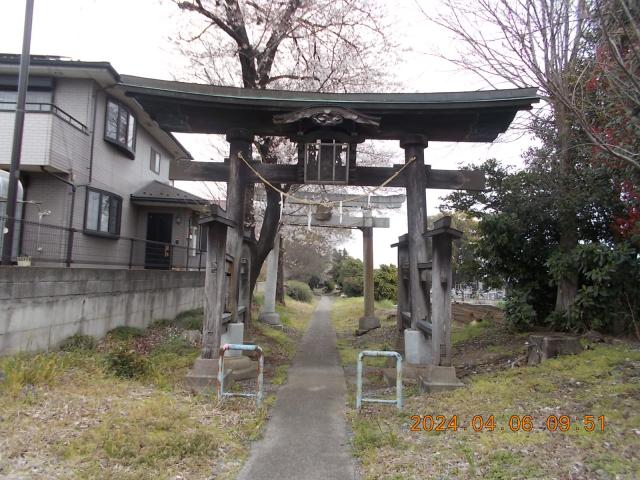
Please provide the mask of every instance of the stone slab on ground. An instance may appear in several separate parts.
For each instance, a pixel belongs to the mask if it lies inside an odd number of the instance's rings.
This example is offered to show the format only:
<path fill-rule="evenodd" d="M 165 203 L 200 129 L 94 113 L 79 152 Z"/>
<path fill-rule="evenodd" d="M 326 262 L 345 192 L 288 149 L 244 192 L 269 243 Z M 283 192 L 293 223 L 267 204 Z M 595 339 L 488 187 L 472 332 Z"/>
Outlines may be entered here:
<path fill-rule="evenodd" d="M 420 390 L 426 393 L 434 393 L 442 391 L 446 391 L 462 387 L 465 385 L 456 377 L 455 367 L 449 366 L 438 366 L 430 365 L 422 371 L 419 377 L 419 382 Z"/>
<path fill-rule="evenodd" d="M 358 328 L 355 332 L 356 336 L 360 336 L 368 332 L 381 326 L 380 319 L 374 316 L 364 316 L 359 319 L 359 323 Z"/>
<path fill-rule="evenodd" d="M 215 392 L 217 387 L 218 362 L 218 358 L 212 359 L 207 359 L 199 358 L 195 360 L 193 368 L 188 372 L 185 378 L 185 383 L 187 387 L 196 392 L 202 393 L 209 392 Z M 225 380 L 225 391 L 229 390 L 235 381 L 238 381 L 258 377 L 258 362 L 252 360 L 245 356 L 225 358 L 224 365 L 226 375 Z"/>
<path fill-rule="evenodd" d="M 563 355 L 577 354 L 584 351 L 578 337 L 560 333 L 549 333 L 533 334 L 529 336 L 527 343 L 528 350 L 527 355 L 527 364 L 532 365 L 540 363 L 548 359 Z"/>
<path fill-rule="evenodd" d="M 336 346 L 336 335 L 330 323 L 331 298 L 326 296 L 321 299 L 310 325 L 302 340 L 297 354 L 290 369 L 287 383 L 280 388 L 263 439 L 253 444 L 249 458 L 238 476 L 239 480 L 296 480 L 355 479 L 355 463 L 350 452 L 345 415 L 346 410 L 345 401 L 346 390 L 344 374 L 339 362 Z"/>
<path fill-rule="evenodd" d="M 464 384 L 457 378 L 456 374 L 455 367 L 450 367 L 427 365 L 403 364 L 403 383 L 408 384 L 418 384 L 422 392 L 431 393 L 450 390 L 464 386 Z M 389 386 L 394 386 L 396 381 L 396 368 L 384 368 L 383 373 L 385 380 Z"/>

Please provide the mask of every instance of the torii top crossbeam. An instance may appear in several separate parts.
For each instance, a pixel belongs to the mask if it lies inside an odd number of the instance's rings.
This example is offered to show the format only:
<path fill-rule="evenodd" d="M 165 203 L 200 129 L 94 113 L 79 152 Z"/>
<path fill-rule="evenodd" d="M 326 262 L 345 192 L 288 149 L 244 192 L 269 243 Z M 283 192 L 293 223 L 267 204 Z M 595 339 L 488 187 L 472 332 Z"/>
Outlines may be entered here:
<path fill-rule="evenodd" d="M 405 140 L 409 137 L 419 137 L 427 141 L 470 142 L 490 142 L 507 129 L 518 111 L 530 109 L 539 99 L 534 88 L 444 93 L 367 93 L 341 94 L 233 88 L 127 76 L 122 76 L 116 88 L 137 100 L 163 130 L 181 133 L 230 134 L 241 130 L 250 136 L 284 136 L 299 144 L 299 160 L 302 156 L 301 145 L 316 140 L 323 130 L 330 138 L 350 145 L 349 149 L 367 139 Z M 425 188 L 481 190 L 485 186 L 481 172 L 432 169 L 428 166 L 420 166 L 424 173 Z M 407 176 L 394 177 L 400 167 L 365 167 L 356 164 L 354 149 L 348 151 L 354 158 L 342 183 L 346 185 L 377 186 L 391 177 L 390 187 L 405 187 Z M 254 163 L 254 172 L 243 173 L 249 182 L 259 183 L 259 177 L 273 183 L 320 183 L 321 167 L 317 171 L 318 181 L 308 182 L 306 166 L 303 173 L 301 162 L 296 165 Z M 229 177 L 229 163 L 177 161 L 172 163 L 170 177 L 175 180 L 227 181 Z"/>
<path fill-rule="evenodd" d="M 490 142 L 507 129 L 518 110 L 528 110 L 538 99 L 535 88 L 439 93 L 365 93 L 343 94 L 270 90 L 258 90 L 177 82 L 122 75 L 120 85 L 125 93 L 137 99 L 151 116 L 164 130 L 181 133 L 200 133 L 225 134 L 232 129 L 245 129 L 256 135 L 295 136 L 299 127 L 296 117 L 286 119 L 286 114 L 308 108 L 332 106 L 357 111 L 362 118 L 356 119 L 357 133 L 369 139 L 399 140 L 408 134 L 425 135 L 429 141 L 468 142 Z"/>

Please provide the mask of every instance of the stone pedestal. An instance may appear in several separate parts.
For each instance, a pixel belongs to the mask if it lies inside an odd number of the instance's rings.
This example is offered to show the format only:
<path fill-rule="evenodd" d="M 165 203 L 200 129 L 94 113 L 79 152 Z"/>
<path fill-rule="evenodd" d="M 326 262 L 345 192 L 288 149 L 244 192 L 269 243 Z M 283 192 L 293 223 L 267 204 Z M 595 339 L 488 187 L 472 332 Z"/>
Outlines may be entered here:
<path fill-rule="evenodd" d="M 410 364 L 421 365 L 426 365 L 432 363 L 432 346 L 430 340 L 426 339 L 421 331 L 412 329 L 405 329 L 404 331 L 405 361 Z"/>
<path fill-rule="evenodd" d="M 428 393 L 433 393 L 449 390 L 465 386 L 456 376 L 455 367 L 447 367 L 431 365 L 419 365 L 406 363 L 408 364 L 403 364 L 403 381 L 410 380 L 418 384 L 421 392 Z M 387 368 L 382 371 L 386 381 L 389 386 L 394 386 L 396 381 L 396 368 Z"/>
<path fill-rule="evenodd" d="M 216 391 L 217 385 L 218 363 L 218 358 L 212 359 L 208 359 L 198 358 L 194 363 L 193 367 L 188 373 L 185 379 L 186 386 L 195 391 L 201 393 L 211 393 Z M 235 381 L 258 377 L 258 362 L 242 355 L 238 357 L 225 358 L 224 366 L 225 370 L 225 390 L 229 389 Z"/>
<path fill-rule="evenodd" d="M 534 334 L 529 336 L 527 343 L 528 350 L 527 355 L 527 364 L 534 365 L 555 357 L 563 355 L 571 355 L 581 353 L 583 349 L 578 337 L 559 333 L 543 333 L 539 334 Z"/>
<path fill-rule="evenodd" d="M 267 273 L 265 285 L 263 306 L 259 317 L 259 321 L 270 325 L 280 325 L 280 316 L 275 310 L 277 285 L 278 263 L 280 239 L 279 234 L 274 241 L 274 246 L 267 258 Z"/>
<path fill-rule="evenodd" d="M 455 367 L 449 366 L 445 366 L 428 365 L 424 369 L 420 369 L 419 378 L 419 386 L 421 391 L 428 393 L 433 393 L 450 390 L 464 386 L 464 385 L 456 376 Z"/>
<path fill-rule="evenodd" d="M 244 323 L 228 323 L 226 332 L 221 335 L 220 345 L 229 344 L 242 344 L 244 336 Z M 225 352 L 225 361 L 229 358 L 238 357 L 242 357 L 242 351 L 238 350 L 229 350 Z"/>

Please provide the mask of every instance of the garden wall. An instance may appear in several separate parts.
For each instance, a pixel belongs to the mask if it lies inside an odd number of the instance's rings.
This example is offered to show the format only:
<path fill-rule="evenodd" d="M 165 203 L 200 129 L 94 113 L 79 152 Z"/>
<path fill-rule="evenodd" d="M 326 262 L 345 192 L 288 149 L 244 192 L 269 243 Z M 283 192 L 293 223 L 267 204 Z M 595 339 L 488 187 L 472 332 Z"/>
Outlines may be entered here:
<path fill-rule="evenodd" d="M 0 267 L 0 354 L 53 349 L 63 339 L 77 333 L 91 335 L 99 339 L 115 327 L 125 325 L 143 328 L 156 320 L 173 318 L 179 313 L 202 306 L 203 298 L 204 272 L 191 272 L 148 270 L 81 269 L 38 267 Z"/>

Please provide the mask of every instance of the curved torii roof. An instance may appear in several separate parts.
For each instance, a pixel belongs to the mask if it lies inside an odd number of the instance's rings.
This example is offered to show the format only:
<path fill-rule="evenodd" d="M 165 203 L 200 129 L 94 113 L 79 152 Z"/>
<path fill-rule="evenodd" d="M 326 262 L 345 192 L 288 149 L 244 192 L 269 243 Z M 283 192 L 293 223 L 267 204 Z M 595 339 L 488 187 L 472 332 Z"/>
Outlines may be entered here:
<path fill-rule="evenodd" d="M 344 94 L 272 90 L 258 90 L 170 81 L 122 75 L 118 88 L 137 100 L 155 121 L 166 131 L 182 133 L 208 133 L 223 134 L 234 129 L 245 129 L 256 135 L 295 136 L 299 128 L 296 121 L 282 121 L 282 117 L 307 109 L 318 107 L 338 107 L 363 116 L 364 121 L 354 123 L 355 132 L 365 138 L 397 140 L 409 134 L 425 135 L 429 141 L 474 142 L 490 142 L 507 129 L 519 110 L 529 110 L 539 99 L 536 88 L 511 89 L 487 91 L 432 93 L 350 93 Z"/>

